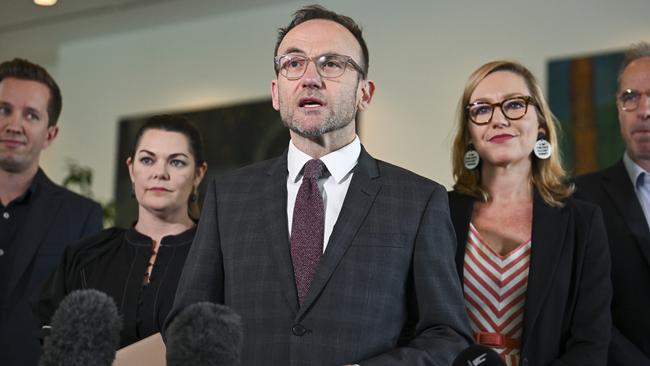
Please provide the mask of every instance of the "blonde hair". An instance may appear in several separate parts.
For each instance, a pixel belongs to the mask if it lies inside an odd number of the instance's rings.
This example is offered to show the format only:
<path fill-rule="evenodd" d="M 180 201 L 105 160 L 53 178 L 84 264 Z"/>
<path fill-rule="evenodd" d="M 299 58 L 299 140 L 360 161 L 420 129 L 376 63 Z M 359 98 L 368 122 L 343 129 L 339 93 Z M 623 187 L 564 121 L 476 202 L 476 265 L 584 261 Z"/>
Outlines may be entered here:
<path fill-rule="evenodd" d="M 547 140 L 552 145 L 552 153 L 550 158 L 544 160 L 531 157 L 532 161 L 531 183 L 537 190 L 546 203 L 555 207 L 563 207 L 562 199 L 570 196 L 574 190 L 573 184 L 567 184 L 567 174 L 562 166 L 560 152 L 558 148 L 558 137 L 559 129 L 557 122 L 544 98 L 542 91 L 534 75 L 526 68 L 518 62 L 501 60 L 484 64 L 471 74 L 467 81 L 458 106 L 454 139 L 452 149 L 452 166 L 455 183 L 453 187 L 456 191 L 472 196 L 485 202 L 490 200 L 489 194 L 481 184 L 481 167 L 471 170 L 464 168 L 464 156 L 470 141 L 468 125 L 469 121 L 465 106 L 469 103 L 471 95 L 481 81 L 490 74 L 499 71 L 509 71 L 522 77 L 530 91 L 532 99 L 531 103 L 535 108 L 540 125 L 545 131 Z"/>

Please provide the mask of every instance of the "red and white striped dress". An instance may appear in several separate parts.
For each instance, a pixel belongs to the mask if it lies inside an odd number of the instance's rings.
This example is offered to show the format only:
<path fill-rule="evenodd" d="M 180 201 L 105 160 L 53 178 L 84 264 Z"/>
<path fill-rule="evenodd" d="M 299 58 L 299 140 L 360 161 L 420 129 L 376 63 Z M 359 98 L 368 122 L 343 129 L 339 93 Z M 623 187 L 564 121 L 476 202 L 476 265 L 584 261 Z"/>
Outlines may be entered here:
<path fill-rule="evenodd" d="M 465 252 L 463 274 L 465 304 L 469 315 L 476 342 L 492 348 L 502 356 L 508 366 L 518 366 L 519 358 L 523 328 L 524 305 L 527 286 L 531 248 L 531 240 L 529 239 L 504 256 L 499 255 L 486 245 L 474 225 L 470 223 L 470 227 Z"/>

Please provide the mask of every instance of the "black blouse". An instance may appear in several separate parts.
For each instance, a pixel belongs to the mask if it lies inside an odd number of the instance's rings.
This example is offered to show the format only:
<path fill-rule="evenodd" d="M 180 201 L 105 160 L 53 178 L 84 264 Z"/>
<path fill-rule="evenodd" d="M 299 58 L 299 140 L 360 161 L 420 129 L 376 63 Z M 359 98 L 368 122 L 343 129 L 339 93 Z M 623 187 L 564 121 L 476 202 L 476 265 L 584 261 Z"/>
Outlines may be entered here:
<path fill-rule="evenodd" d="M 152 239 L 132 229 L 111 228 L 66 249 L 63 259 L 56 271 L 49 278 L 42 291 L 41 296 L 35 308 L 35 313 L 41 327 L 48 324 L 60 301 L 72 290 L 91 288 L 104 292 L 113 298 L 123 321 L 120 343 L 120 348 L 129 345 L 160 331 L 167 315 L 172 307 L 178 281 L 196 229 L 192 228 L 178 235 L 162 237 L 156 260 L 148 284 L 144 284 L 145 273 L 151 256 Z"/>

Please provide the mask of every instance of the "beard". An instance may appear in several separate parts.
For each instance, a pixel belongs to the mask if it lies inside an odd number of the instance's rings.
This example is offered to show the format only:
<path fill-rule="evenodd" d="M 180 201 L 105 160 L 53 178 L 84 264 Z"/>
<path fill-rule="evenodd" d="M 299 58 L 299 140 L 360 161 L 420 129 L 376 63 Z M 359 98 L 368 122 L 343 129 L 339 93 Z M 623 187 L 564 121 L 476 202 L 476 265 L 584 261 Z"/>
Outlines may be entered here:
<path fill-rule="evenodd" d="M 1 169 L 9 173 L 21 173 L 27 169 L 28 165 L 23 161 L 18 159 L 8 158 L 0 158 L 0 169 Z"/>
<path fill-rule="evenodd" d="M 328 103 L 325 110 L 311 112 L 307 112 L 301 116 L 296 116 L 297 108 L 293 108 L 293 105 L 284 105 L 280 98 L 280 114 L 284 125 L 292 131 L 301 136 L 309 138 L 314 138 L 322 136 L 327 133 L 341 129 L 347 126 L 355 120 L 357 110 L 356 101 L 356 86 L 351 92 L 342 94 L 338 100 L 333 103 Z M 306 120 L 311 118 L 321 118 L 322 120 L 316 124 L 311 124 Z M 318 93 L 310 92 L 304 97 L 314 96 L 324 100 Z M 322 116 L 316 115 L 321 113 Z"/>
<path fill-rule="evenodd" d="M 0 169 L 10 173 L 20 173 L 26 170 L 30 165 L 30 161 L 29 157 L 23 156 L 14 156 L 10 155 L 6 156 L 0 153 Z"/>

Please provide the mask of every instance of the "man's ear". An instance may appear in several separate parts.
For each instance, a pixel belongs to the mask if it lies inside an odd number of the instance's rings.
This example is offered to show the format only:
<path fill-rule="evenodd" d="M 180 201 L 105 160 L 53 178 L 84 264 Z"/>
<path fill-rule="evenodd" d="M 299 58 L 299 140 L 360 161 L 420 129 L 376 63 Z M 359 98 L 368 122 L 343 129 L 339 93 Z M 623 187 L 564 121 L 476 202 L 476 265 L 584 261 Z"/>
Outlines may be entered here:
<path fill-rule="evenodd" d="M 362 111 L 366 110 L 371 102 L 374 94 L 375 88 L 374 81 L 370 80 L 362 80 L 360 83 L 360 98 L 358 104 L 358 110 Z"/>
<path fill-rule="evenodd" d="M 275 79 L 271 81 L 271 84 L 272 102 L 273 108 L 277 111 L 279 111 L 279 106 L 278 85 L 278 81 L 279 80 Z"/>
<path fill-rule="evenodd" d="M 44 147 L 42 148 L 47 148 L 55 139 L 58 135 L 59 130 L 58 126 L 49 126 L 47 132 Z"/>

